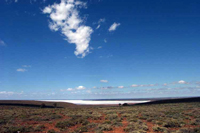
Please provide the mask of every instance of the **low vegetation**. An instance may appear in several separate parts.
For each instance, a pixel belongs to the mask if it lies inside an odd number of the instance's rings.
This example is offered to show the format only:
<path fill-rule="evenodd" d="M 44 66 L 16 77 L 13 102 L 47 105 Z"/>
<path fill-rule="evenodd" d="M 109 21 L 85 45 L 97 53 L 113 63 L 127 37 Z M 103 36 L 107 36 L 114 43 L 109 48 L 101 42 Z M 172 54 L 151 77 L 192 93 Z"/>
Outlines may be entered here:
<path fill-rule="evenodd" d="M 0 133 L 16 133 L 19 131 L 20 133 L 35 132 L 60 133 L 59 132 L 77 133 L 90 132 L 98 133 L 111 132 L 134 133 L 148 133 L 152 132 L 159 133 L 200 133 L 200 102 L 194 102 L 192 103 L 172 103 L 152 105 L 145 105 L 123 106 L 103 106 L 105 107 L 93 106 L 88 107 L 82 106 L 76 107 L 62 108 L 58 108 L 58 104 L 54 104 L 54 108 L 45 108 L 45 106 L 39 107 L 26 107 L 12 106 L 0 105 Z"/>

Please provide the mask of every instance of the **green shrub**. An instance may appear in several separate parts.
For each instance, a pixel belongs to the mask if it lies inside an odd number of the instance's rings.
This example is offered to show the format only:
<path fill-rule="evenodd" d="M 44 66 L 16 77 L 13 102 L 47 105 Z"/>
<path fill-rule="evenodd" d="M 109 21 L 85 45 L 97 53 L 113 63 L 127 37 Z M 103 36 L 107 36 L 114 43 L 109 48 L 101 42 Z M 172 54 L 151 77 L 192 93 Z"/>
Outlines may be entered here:
<path fill-rule="evenodd" d="M 173 120 L 169 120 L 163 124 L 163 127 L 170 128 L 176 127 L 180 127 L 184 124 L 180 122 L 181 121 L 175 120 L 171 119 Z"/>
<path fill-rule="evenodd" d="M 87 126 L 82 126 L 78 128 L 75 130 L 75 133 L 81 133 L 89 131 L 88 130 Z"/>
<path fill-rule="evenodd" d="M 47 133 L 55 133 L 57 132 L 53 129 L 50 129 L 50 131 L 49 129 Z"/>
<path fill-rule="evenodd" d="M 1 129 L 3 133 L 17 133 L 19 131 L 23 133 L 28 132 L 33 132 L 34 130 L 32 126 L 26 126 L 28 127 L 24 126 L 6 126 Z"/>
<path fill-rule="evenodd" d="M 111 125 L 109 124 L 102 124 L 100 125 L 96 128 L 97 132 L 102 131 L 112 131 L 113 129 Z"/>
<path fill-rule="evenodd" d="M 167 128 L 164 127 L 154 126 L 153 129 L 155 132 L 162 132 L 167 131 Z"/>
<path fill-rule="evenodd" d="M 34 129 L 35 132 L 39 132 L 44 130 L 45 128 L 45 126 L 43 125 L 37 125 Z"/>
<path fill-rule="evenodd" d="M 63 121 L 57 122 L 55 126 L 58 128 L 64 129 L 69 127 L 74 126 L 77 124 L 72 122 L 73 121 L 65 120 L 67 121 Z"/>
<path fill-rule="evenodd" d="M 178 133 L 200 133 L 200 127 L 197 127 L 193 129 L 192 128 L 188 128 L 180 129 L 177 131 L 175 132 Z"/>

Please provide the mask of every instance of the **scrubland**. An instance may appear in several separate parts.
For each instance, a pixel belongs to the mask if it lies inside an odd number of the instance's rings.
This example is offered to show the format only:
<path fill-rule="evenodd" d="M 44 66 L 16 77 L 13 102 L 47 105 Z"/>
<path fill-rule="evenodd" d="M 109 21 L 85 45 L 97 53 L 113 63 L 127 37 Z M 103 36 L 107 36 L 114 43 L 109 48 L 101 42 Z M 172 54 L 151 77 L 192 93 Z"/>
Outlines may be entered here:
<path fill-rule="evenodd" d="M 86 106 L 88 107 L 81 106 L 65 108 L 44 108 L 8 106 L 4 105 L 0 106 L 0 133 L 18 133 L 16 132 L 24 133 L 29 132 L 46 133 L 94 133 L 200 133 L 200 102 L 193 102 L 191 103 L 175 103 L 167 104 L 145 105 L 121 106 L 107 106 L 103 107 L 97 106 Z"/>

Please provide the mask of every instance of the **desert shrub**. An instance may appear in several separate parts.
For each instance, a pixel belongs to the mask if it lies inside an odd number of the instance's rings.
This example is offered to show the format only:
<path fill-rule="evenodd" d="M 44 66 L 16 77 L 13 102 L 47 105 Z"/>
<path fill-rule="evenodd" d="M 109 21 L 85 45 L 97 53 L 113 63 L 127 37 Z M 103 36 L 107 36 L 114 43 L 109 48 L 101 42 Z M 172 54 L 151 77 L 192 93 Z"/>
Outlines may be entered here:
<path fill-rule="evenodd" d="M 196 118 L 196 119 L 191 121 L 190 124 L 193 125 L 200 125 L 200 118 Z"/>
<path fill-rule="evenodd" d="M 107 120 L 102 123 L 104 124 L 111 124 L 111 121 Z"/>
<path fill-rule="evenodd" d="M 72 122 L 73 121 L 65 120 L 67 121 L 63 121 L 57 122 L 55 126 L 58 128 L 64 129 L 69 127 L 74 126 L 77 124 Z"/>
<path fill-rule="evenodd" d="M 45 128 L 45 126 L 43 125 L 37 125 L 34 129 L 35 132 L 39 132 L 44 130 Z"/>
<path fill-rule="evenodd" d="M 129 106 L 129 104 L 128 103 L 124 103 L 124 104 L 121 105 L 123 106 Z"/>
<path fill-rule="evenodd" d="M 138 120 L 138 118 L 128 118 L 128 121 L 131 122 L 137 122 Z"/>
<path fill-rule="evenodd" d="M 40 106 L 41 108 L 45 108 L 46 106 L 43 102 Z"/>
<path fill-rule="evenodd" d="M 162 132 L 167 131 L 167 128 L 164 127 L 154 126 L 153 129 L 155 132 Z"/>
<path fill-rule="evenodd" d="M 142 121 L 138 120 L 136 123 L 132 122 L 125 128 L 124 129 L 125 132 L 129 132 L 138 131 L 140 130 L 140 132 L 146 132 L 148 129 L 148 127 L 145 122 L 144 124 Z"/>
<path fill-rule="evenodd" d="M 68 127 L 75 126 L 77 124 L 87 125 L 89 123 L 87 119 L 79 118 L 76 119 L 72 118 L 71 119 L 63 121 L 61 121 L 57 123 L 56 122 L 56 127 L 59 128 L 63 129 Z"/>
<path fill-rule="evenodd" d="M 152 122 L 155 124 L 159 125 L 163 125 L 163 121 L 159 121 L 153 120 Z"/>
<path fill-rule="evenodd" d="M 95 123 L 90 123 L 86 125 L 88 129 L 90 129 L 96 127 L 98 125 Z"/>
<path fill-rule="evenodd" d="M 54 115 L 50 115 L 48 118 L 52 120 L 53 119 L 59 119 L 63 117 L 61 115 L 53 114 Z"/>
<path fill-rule="evenodd" d="M 53 103 L 54 108 L 57 108 L 57 103 Z"/>
<path fill-rule="evenodd" d="M 50 131 L 49 129 L 47 133 L 55 133 L 57 132 L 53 129 L 50 129 Z"/>
<path fill-rule="evenodd" d="M 17 133 L 18 131 L 23 133 L 28 132 L 33 132 L 34 130 L 32 126 L 13 126 L 12 125 L 8 126 L 2 127 L 2 129 L 0 129 L 1 132 L 4 133 Z"/>
<path fill-rule="evenodd" d="M 28 118 L 28 120 L 37 121 L 49 121 L 49 119 L 45 117 L 37 116 L 32 116 Z"/>
<path fill-rule="evenodd" d="M 110 114 L 108 115 L 107 115 L 105 119 L 107 119 L 108 121 L 108 119 L 112 121 L 113 120 L 118 118 L 118 115 L 116 114 Z"/>
<path fill-rule="evenodd" d="M 109 124 L 100 124 L 96 129 L 97 132 L 99 132 L 102 131 L 100 132 L 105 131 L 112 131 L 113 129 L 111 125 Z"/>
<path fill-rule="evenodd" d="M 183 126 L 184 122 L 183 124 L 182 122 L 177 120 L 172 119 L 170 120 L 169 120 L 163 123 L 163 127 L 170 128 L 176 127 L 180 127 Z"/>
<path fill-rule="evenodd" d="M 89 131 L 88 130 L 87 126 L 82 126 L 78 128 L 75 130 L 75 133 L 81 133 Z"/>
<path fill-rule="evenodd" d="M 180 129 L 177 131 L 175 132 L 178 133 L 200 133 L 200 127 L 195 127 L 197 128 L 186 128 Z"/>
<path fill-rule="evenodd" d="M 123 126 L 123 124 L 122 123 L 117 121 L 113 121 L 112 124 L 114 126 L 118 127 L 119 126 Z"/>
<path fill-rule="evenodd" d="M 0 119 L 0 125 L 6 124 L 6 121 L 4 119 Z"/>
<path fill-rule="evenodd" d="M 130 118 L 132 115 L 129 113 L 125 113 L 120 116 L 123 117 Z"/>

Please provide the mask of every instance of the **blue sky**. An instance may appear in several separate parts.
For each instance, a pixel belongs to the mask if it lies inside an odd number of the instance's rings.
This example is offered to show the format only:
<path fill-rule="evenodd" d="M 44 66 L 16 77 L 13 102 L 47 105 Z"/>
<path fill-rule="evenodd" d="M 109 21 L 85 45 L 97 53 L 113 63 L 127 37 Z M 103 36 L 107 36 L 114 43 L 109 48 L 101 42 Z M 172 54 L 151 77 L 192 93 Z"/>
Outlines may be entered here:
<path fill-rule="evenodd" d="M 155 97 L 196 96 L 200 96 L 200 51 L 200 1 L 196 0 L 170 0 L 166 1 L 162 0 L 125 0 L 91 0 L 87 1 L 59 0 L 0 0 L 0 99 L 72 99 L 136 98 Z"/>

